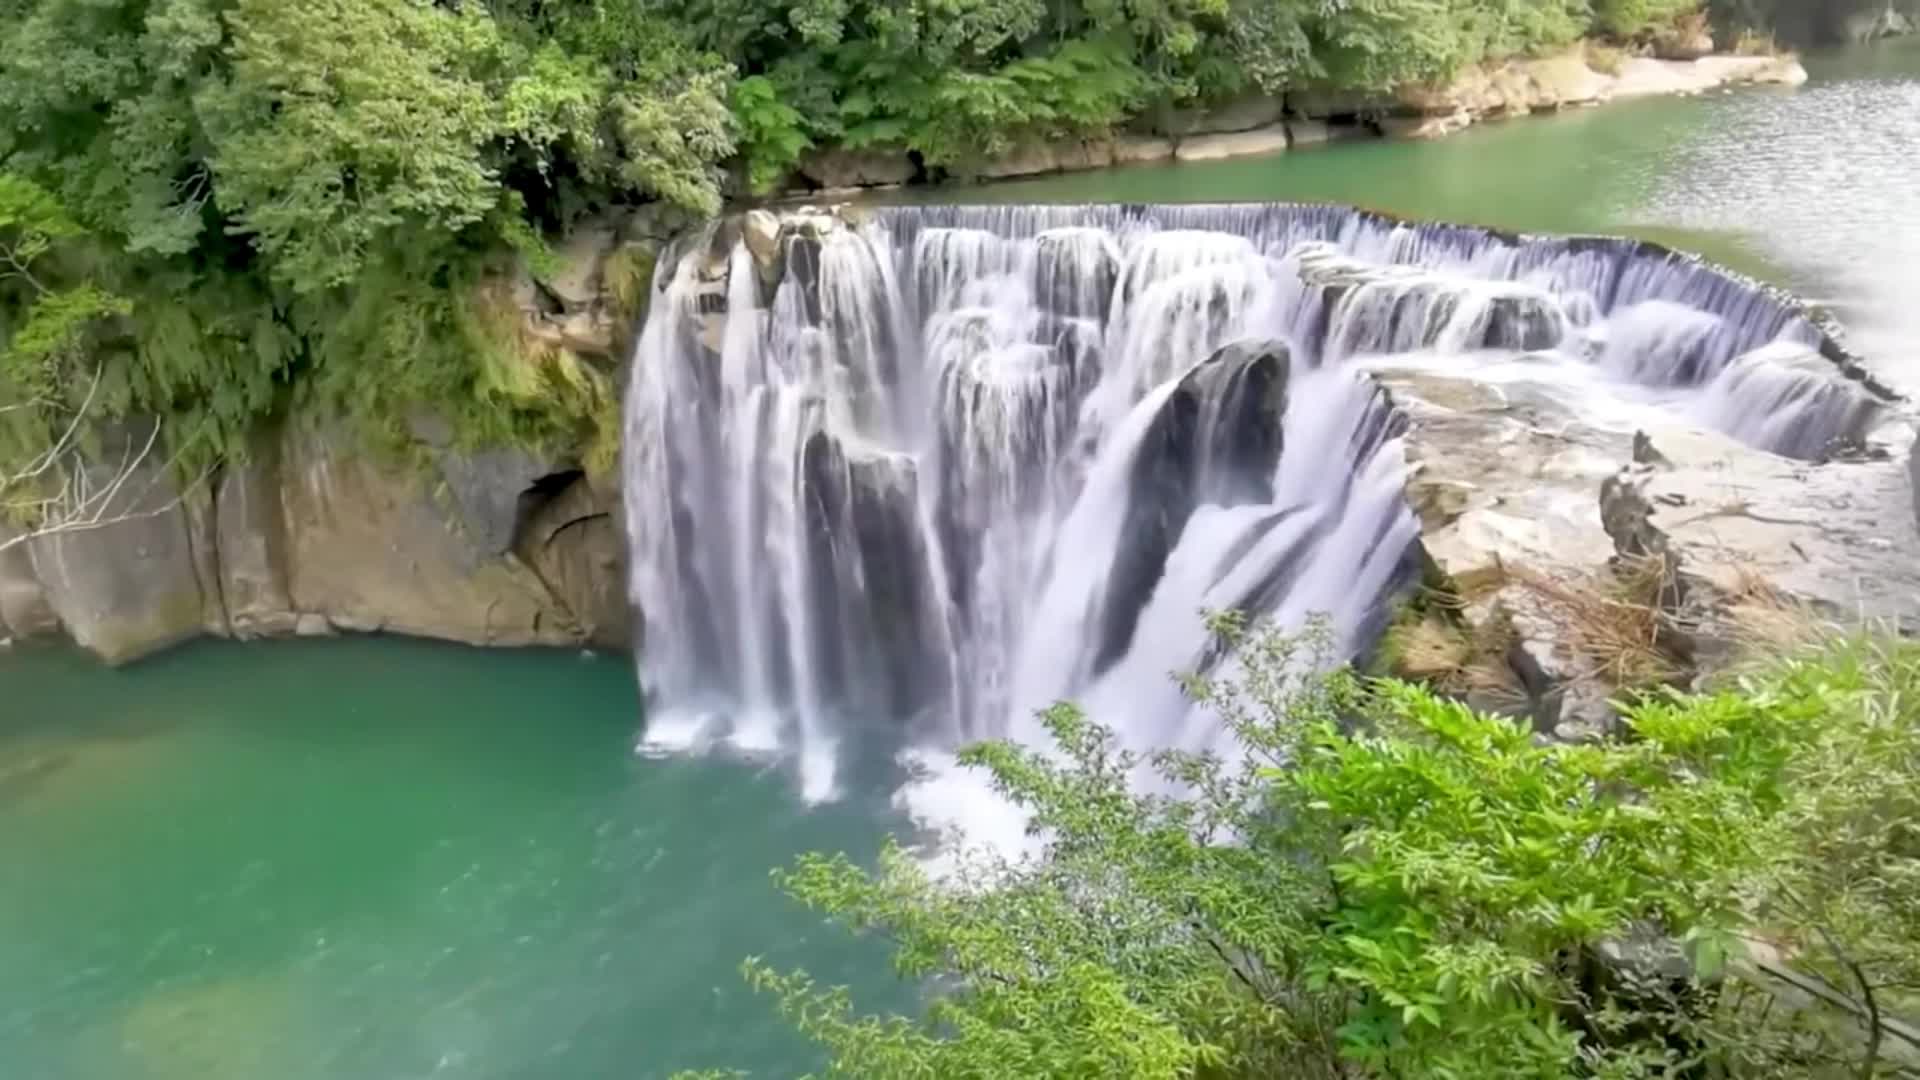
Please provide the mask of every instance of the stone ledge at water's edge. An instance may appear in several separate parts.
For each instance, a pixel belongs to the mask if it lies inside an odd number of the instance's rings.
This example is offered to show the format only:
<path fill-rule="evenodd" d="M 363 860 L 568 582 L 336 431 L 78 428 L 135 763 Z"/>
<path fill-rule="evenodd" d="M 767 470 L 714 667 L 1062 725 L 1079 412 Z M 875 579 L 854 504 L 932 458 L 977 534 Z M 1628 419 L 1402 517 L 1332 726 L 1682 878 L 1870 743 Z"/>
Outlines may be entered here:
<path fill-rule="evenodd" d="M 107 516 L 142 515 L 92 530 L 42 536 L 0 553 L 0 640 L 61 631 L 109 663 L 127 662 L 204 634 L 240 638 L 383 631 L 484 645 L 588 645 L 620 649 L 631 642 L 615 497 L 570 463 L 548 463 L 516 450 L 467 452 L 436 442 L 435 424 L 423 421 L 409 462 L 374 453 L 335 425 L 297 420 L 253 446 L 245 463 L 230 464 L 182 494 L 177 481 L 156 464 L 135 477 Z"/>
<path fill-rule="evenodd" d="M 1645 96 L 1698 94 L 1721 87 L 1748 84 L 1799 86 L 1809 75 L 1792 56 L 1707 55 L 1694 59 L 1623 58 L 1606 73 L 1592 66 L 1585 44 L 1556 55 L 1488 63 L 1471 67 L 1441 85 L 1412 85 L 1390 93 L 1290 91 L 1283 96 L 1251 94 L 1208 108 L 1175 109 L 1136 122 L 1135 130 L 1109 138 L 1089 137 L 1021 141 L 1004 152 L 948 168 L 946 174 L 957 179 L 993 180 L 1170 160 L 1194 162 L 1267 154 L 1371 135 L 1417 138 L 1441 137 L 1485 120 L 1550 112 Z M 809 153 L 800 163 L 794 185 L 796 194 L 849 192 L 865 188 L 892 188 L 931 177 L 907 150 L 873 147 L 855 151 L 834 147 Z"/>

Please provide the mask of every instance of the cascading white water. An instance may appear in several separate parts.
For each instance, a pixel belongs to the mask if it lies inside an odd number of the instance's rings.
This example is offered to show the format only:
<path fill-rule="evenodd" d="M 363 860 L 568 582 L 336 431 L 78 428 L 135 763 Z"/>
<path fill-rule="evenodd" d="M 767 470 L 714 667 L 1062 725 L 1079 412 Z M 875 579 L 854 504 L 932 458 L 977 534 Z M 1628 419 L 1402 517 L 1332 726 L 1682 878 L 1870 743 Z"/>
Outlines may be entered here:
<path fill-rule="evenodd" d="M 1529 377 L 1573 379 L 1631 402 L 1658 400 L 1763 448 L 1810 458 L 1864 431 L 1875 404 L 1810 353 L 1826 343 L 1821 331 L 1771 292 L 1660 249 L 1624 241 L 1515 238 L 1456 226 L 1416 226 L 1334 207 L 891 208 L 852 225 L 820 212 L 791 217 L 770 260 L 721 227 L 662 262 L 628 397 L 625 455 L 633 598 L 646 623 L 642 668 L 651 703 L 645 746 L 664 751 L 723 740 L 750 752 L 792 752 L 808 798 L 830 797 L 847 740 L 882 725 L 907 745 L 944 749 L 987 736 L 1035 739 L 1033 709 L 1077 696 L 1135 748 L 1225 749 L 1216 723 L 1186 707 L 1168 673 L 1208 661 L 1202 609 L 1247 608 L 1291 624 L 1324 613 L 1347 651 L 1365 648 L 1392 591 L 1406 579 L 1416 527 L 1403 502 L 1396 415 L 1366 371 L 1396 354 L 1468 369 L 1528 361 Z"/>

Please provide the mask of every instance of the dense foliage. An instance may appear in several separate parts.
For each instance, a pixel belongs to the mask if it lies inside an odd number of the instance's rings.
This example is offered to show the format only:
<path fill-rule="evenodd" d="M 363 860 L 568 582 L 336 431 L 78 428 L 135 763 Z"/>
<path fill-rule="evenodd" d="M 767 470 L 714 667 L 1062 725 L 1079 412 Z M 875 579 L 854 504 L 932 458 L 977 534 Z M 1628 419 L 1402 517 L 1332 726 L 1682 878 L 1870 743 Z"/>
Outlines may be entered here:
<path fill-rule="evenodd" d="M 300 393 L 389 425 L 424 401 L 451 412 L 474 437 L 578 441 L 607 385 L 524 348 L 483 287 L 512 256 L 540 263 L 545 237 L 605 208 L 656 202 L 711 215 L 730 184 L 761 190 L 781 183 L 808 148 L 886 146 L 950 171 L 1023 140 L 1108 131 L 1164 109 L 1307 84 L 1375 89 L 1437 76 L 1484 57 L 1557 46 L 1593 30 L 1628 36 L 1694 0 L 837 0 L 0 0 L 0 172 L 43 193 L 67 227 L 55 291 L 86 286 L 124 298 L 134 313 L 95 357 L 120 409 L 148 410 L 174 420 L 174 435 L 218 456 L 243 445 L 248 431 Z M 0 282 L 0 334 L 41 298 L 18 276 Z"/>
<path fill-rule="evenodd" d="M 843 992 L 750 962 L 747 975 L 828 1052 L 831 1075 L 854 1077 L 1555 1077 L 1891 1075 L 1896 1054 L 1879 1025 L 1920 1003 L 1920 807 L 1910 780 L 1920 763 L 1920 647 L 1860 645 L 1783 665 L 1712 694 L 1651 698 L 1627 710 L 1628 737 L 1596 745 L 1542 745 L 1527 728 L 1399 683 L 1310 676 L 1287 640 L 1262 632 L 1243 640 L 1244 671 L 1194 689 L 1233 726 L 1247 755 L 1238 764 L 1168 752 L 1143 762 L 1119 750 L 1108 732 L 1065 705 L 1045 716 L 1059 753 L 993 743 L 965 755 L 1028 813 L 1045 851 L 1028 862 L 978 855 L 956 876 L 935 880 L 909 852 L 894 849 L 870 872 L 841 857 L 810 856 L 779 877 L 798 899 L 893 942 L 899 973 L 930 984 L 924 1016 L 862 1016 Z M 1182 797 L 1142 794 L 1144 775 L 1169 782 Z"/>
<path fill-rule="evenodd" d="M 130 406 L 175 416 L 215 454 L 229 450 L 295 386 L 390 421 L 423 399 L 499 428 L 485 435 L 540 437 L 578 408 L 542 371 L 503 379 L 485 357 L 514 349 L 511 337 L 496 333 L 478 284 L 503 253 L 540 257 L 540 235 L 601 204 L 661 199 L 707 214 L 720 205 L 716 165 L 733 151 L 726 65 L 683 48 L 684 36 L 638 5 L 575 3 L 430 4 L 416 0 L 16 0 L 0 6 L 0 170 L 41 190 L 91 238 L 86 277 L 135 301 L 130 340 L 99 357 Z M 1 282 L 0 307 L 17 314 L 34 298 Z"/>
<path fill-rule="evenodd" d="M 931 167 L 955 169 L 1026 138 L 1106 130 L 1143 113 L 1255 91 L 1275 93 L 1305 85 L 1375 90 L 1440 76 L 1480 59 L 1560 46 L 1596 29 L 1625 38 L 1698 7 L 1697 0 L 1512 0 L 1070 0 L 956 0 L 909 4 L 835 0 L 683 0 L 670 6 L 704 48 L 735 62 L 743 79 L 735 101 L 743 151 L 756 183 L 780 178 L 808 146 L 911 148 Z"/>

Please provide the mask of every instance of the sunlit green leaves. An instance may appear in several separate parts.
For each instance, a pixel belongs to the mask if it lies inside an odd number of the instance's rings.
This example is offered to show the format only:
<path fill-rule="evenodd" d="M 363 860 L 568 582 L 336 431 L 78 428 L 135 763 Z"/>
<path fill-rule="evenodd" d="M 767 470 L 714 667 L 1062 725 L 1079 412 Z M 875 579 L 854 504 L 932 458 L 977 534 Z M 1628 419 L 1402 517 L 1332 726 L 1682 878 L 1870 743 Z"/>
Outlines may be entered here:
<path fill-rule="evenodd" d="M 1831 1064 L 1853 1076 L 1862 1049 L 1800 1006 L 1777 1005 L 1743 963 L 1758 919 L 1776 941 L 1801 941 L 1800 963 L 1840 988 L 1859 969 L 1885 1006 L 1912 999 L 1920 809 L 1894 778 L 1920 767 L 1920 651 L 1905 645 L 1861 663 L 1844 656 L 1788 665 L 1718 693 L 1650 699 L 1625 708 L 1633 738 L 1594 746 L 1541 745 L 1528 727 L 1395 682 L 1362 684 L 1345 670 L 1315 675 L 1316 647 L 1229 619 L 1217 621 L 1240 661 L 1188 687 L 1240 736 L 1245 762 L 1169 753 L 1141 759 L 1078 710 L 1061 705 L 1042 714 L 1051 751 L 991 742 L 962 755 L 1029 816 L 1041 855 L 1021 862 L 975 852 L 951 878 L 932 879 L 913 853 L 891 848 L 872 869 L 838 856 L 809 856 L 777 877 L 788 892 L 858 931 L 886 936 L 901 975 L 924 983 L 934 997 L 924 1016 L 864 1016 L 845 992 L 750 963 L 749 978 L 828 1051 L 833 1076 L 1396 1076 L 1486 1078 L 1824 1075 Z M 1145 794 L 1141 781 L 1156 774 L 1175 795 Z"/>

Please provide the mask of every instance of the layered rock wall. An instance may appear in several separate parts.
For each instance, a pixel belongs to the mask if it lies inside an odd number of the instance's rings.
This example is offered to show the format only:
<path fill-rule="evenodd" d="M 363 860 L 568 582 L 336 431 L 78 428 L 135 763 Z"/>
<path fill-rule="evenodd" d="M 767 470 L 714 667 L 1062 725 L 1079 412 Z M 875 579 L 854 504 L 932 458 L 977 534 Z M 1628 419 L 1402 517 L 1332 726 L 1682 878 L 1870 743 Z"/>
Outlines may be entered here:
<path fill-rule="evenodd" d="M 158 464 L 139 468 L 97 528 L 53 533 L 0 552 L 0 638 L 61 632 L 110 663 L 128 662 L 204 634 L 237 638 L 384 631 L 484 645 L 588 645 L 623 648 L 631 639 L 613 497 L 570 462 L 543 463 L 520 451 L 468 452 L 421 442 L 410 456 L 373 455 L 339 426 L 307 417 L 256 440 L 248 455 L 182 492 L 178 480 Z"/>
<path fill-rule="evenodd" d="M 156 448 L 99 514 L 101 527 L 54 533 L 17 544 L 0 524 L 0 642 L 61 632 L 112 664 L 131 661 L 203 634 L 237 638 L 385 631 L 483 645 L 576 645 L 623 649 L 632 641 L 616 485 L 571 457 L 548 461 L 518 448 L 464 448 L 444 420 L 424 413 L 411 418 L 405 447 L 377 453 L 339 422 L 301 415 L 253 438 L 245 454 L 185 486 Z M 654 258 L 668 237 L 688 223 L 647 206 L 581 222 L 541 274 L 524 265 L 493 294 L 514 306 L 525 342 L 564 353 L 613 386 L 645 310 Z M 120 455 L 102 454 L 104 482 Z"/>

